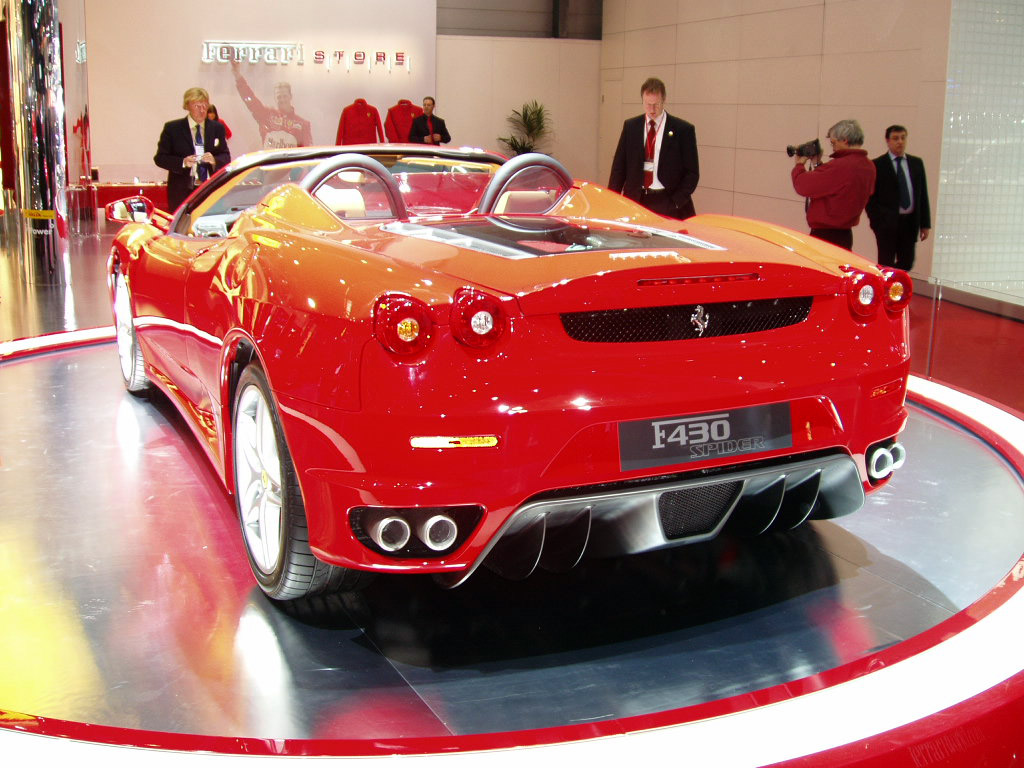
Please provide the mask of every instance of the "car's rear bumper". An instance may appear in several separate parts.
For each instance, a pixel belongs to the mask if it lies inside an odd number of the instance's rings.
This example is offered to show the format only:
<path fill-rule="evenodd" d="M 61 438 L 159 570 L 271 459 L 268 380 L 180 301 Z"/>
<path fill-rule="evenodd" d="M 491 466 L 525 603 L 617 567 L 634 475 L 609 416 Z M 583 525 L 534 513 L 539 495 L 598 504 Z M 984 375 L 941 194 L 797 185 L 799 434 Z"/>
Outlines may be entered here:
<path fill-rule="evenodd" d="M 607 349 L 592 357 L 565 355 L 526 366 L 498 360 L 480 365 L 458 351 L 430 360 L 430 368 L 396 364 L 371 343 L 364 358 L 360 412 L 348 412 L 280 397 L 283 422 L 303 490 L 313 551 L 322 559 L 344 566 L 388 571 L 449 573 L 446 579 L 457 582 L 487 555 L 542 516 L 549 540 L 556 529 L 574 528 L 576 540 L 585 526 L 590 551 L 629 552 L 684 543 L 692 536 L 652 538 L 651 516 L 661 492 L 644 491 L 644 522 L 618 526 L 618 502 L 598 505 L 587 526 L 575 519 L 581 505 L 574 501 L 538 507 L 538 499 L 588 496 L 595 485 L 659 482 L 660 477 L 689 486 L 709 473 L 735 473 L 745 485 L 735 504 L 717 520 L 712 536 L 727 518 L 764 517 L 739 497 L 755 496 L 766 482 L 759 472 L 764 465 L 787 476 L 780 488 L 810 495 L 807 472 L 825 480 L 815 517 L 846 513 L 861 506 L 864 489 L 871 490 L 864 460 L 869 447 L 898 435 L 907 419 L 904 399 L 909 360 L 896 351 L 867 350 L 857 354 L 805 343 L 779 349 L 734 343 L 717 345 L 700 360 L 677 359 L 675 369 L 665 372 L 663 358 L 609 360 Z M 619 431 L 622 423 L 751 408 L 781 402 L 789 408 L 789 445 L 764 451 L 713 454 L 625 470 Z M 380 552 L 366 545 L 349 521 L 352 508 L 408 509 L 477 506 L 484 512 L 472 533 L 452 551 L 426 557 Z M 493 447 L 413 448 L 416 437 L 489 437 Z M 635 528 L 647 531 L 642 545 L 625 542 Z M 839 487 L 843 503 L 827 501 Z"/>

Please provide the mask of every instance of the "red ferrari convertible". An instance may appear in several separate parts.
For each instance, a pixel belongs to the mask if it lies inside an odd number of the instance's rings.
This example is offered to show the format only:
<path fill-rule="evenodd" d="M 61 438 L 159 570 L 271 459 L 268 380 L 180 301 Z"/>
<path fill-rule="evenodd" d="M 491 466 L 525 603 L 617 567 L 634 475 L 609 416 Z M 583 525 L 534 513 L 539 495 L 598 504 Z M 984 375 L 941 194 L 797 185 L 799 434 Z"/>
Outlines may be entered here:
<path fill-rule="evenodd" d="M 158 388 L 179 407 L 235 501 L 252 570 L 267 596 L 283 600 L 359 586 L 364 572 L 433 573 L 446 587 L 460 584 L 481 564 L 511 578 L 524 578 L 536 568 L 569 569 L 583 557 L 624 555 L 710 539 L 727 527 L 747 536 L 853 512 L 905 459 L 898 437 L 905 423 L 910 279 L 801 233 L 733 216 L 702 215 L 682 222 L 664 219 L 599 186 L 575 180 L 551 157 L 390 145 L 269 151 L 240 157 L 200 188 L 172 215 L 137 197 L 111 204 L 107 217 L 124 223 L 109 258 L 109 280 L 124 385 L 135 394 Z"/>

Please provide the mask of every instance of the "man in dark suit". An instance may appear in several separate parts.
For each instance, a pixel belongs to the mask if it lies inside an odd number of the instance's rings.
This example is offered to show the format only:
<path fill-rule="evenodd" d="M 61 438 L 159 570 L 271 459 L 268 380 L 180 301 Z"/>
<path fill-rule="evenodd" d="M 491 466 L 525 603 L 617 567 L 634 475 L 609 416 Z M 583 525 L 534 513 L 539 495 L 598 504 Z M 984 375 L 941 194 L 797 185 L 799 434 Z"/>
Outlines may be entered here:
<path fill-rule="evenodd" d="M 662 216 L 682 219 L 695 215 L 695 209 L 691 197 L 698 184 L 699 166 L 694 125 L 663 112 L 666 94 L 665 84 L 658 78 L 649 78 L 640 89 L 645 114 L 625 120 L 614 157 L 608 187 L 636 201 Z"/>
<path fill-rule="evenodd" d="M 910 271 L 914 263 L 916 242 L 927 240 L 931 227 L 930 207 L 925 170 L 921 158 L 906 154 L 907 129 L 900 125 L 891 125 L 886 130 L 886 141 L 890 151 L 873 160 L 877 170 L 875 188 L 866 206 L 866 212 L 876 239 L 879 264 Z"/>
<path fill-rule="evenodd" d="M 414 118 L 408 140 L 413 143 L 439 144 L 451 142 L 451 138 L 443 119 L 434 114 L 435 100 L 429 96 L 423 99 L 423 114 Z"/>
<path fill-rule="evenodd" d="M 168 208 L 174 212 L 191 192 L 217 170 L 231 161 L 223 123 L 213 120 L 207 120 L 206 116 L 210 101 L 207 91 L 201 88 L 190 88 L 183 95 L 183 108 L 189 113 L 186 117 L 168 122 L 163 126 L 154 160 L 155 164 L 168 171 L 167 184 Z"/>

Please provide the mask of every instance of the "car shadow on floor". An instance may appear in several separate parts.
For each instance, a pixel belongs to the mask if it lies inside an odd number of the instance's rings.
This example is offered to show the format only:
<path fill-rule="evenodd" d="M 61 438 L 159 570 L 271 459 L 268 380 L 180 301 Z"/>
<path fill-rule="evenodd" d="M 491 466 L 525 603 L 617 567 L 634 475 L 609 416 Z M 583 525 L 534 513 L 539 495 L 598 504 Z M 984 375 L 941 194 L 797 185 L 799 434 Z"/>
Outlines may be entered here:
<path fill-rule="evenodd" d="M 567 573 L 535 572 L 530 578 L 514 583 L 481 568 L 461 586 L 445 591 L 427 576 L 379 576 L 361 592 L 280 605 L 293 618 L 320 627 L 359 626 L 382 654 L 401 663 L 439 667 L 463 667 L 526 656 L 537 656 L 660 636 L 760 610 L 815 591 L 834 587 L 839 581 L 830 555 L 822 547 L 814 527 L 806 526 L 796 531 L 744 540 L 725 535 L 709 542 L 614 559 L 588 560 Z"/>

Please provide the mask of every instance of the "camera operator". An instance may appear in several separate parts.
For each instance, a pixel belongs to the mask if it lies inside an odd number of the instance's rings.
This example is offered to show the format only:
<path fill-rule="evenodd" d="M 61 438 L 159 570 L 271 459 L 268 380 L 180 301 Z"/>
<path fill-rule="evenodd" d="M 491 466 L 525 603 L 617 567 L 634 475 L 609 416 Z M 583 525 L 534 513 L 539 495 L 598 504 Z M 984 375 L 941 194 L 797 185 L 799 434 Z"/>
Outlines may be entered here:
<path fill-rule="evenodd" d="M 859 221 L 861 213 L 874 189 L 876 168 L 862 147 L 864 139 L 863 131 L 856 120 L 843 120 L 830 127 L 827 136 L 833 150 L 829 162 L 821 164 L 821 155 L 809 158 L 797 154 L 791 175 L 795 191 L 808 199 L 806 214 L 811 235 L 852 251 L 852 229 Z M 813 169 L 806 168 L 809 161 Z"/>

